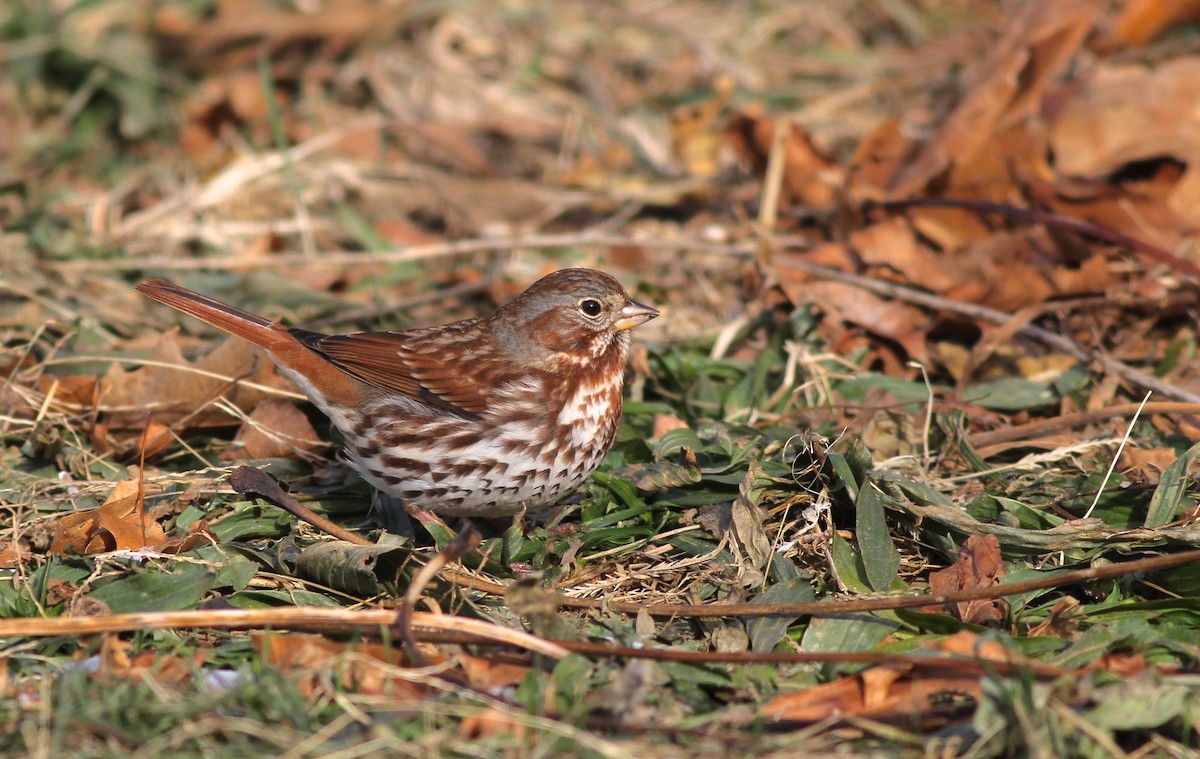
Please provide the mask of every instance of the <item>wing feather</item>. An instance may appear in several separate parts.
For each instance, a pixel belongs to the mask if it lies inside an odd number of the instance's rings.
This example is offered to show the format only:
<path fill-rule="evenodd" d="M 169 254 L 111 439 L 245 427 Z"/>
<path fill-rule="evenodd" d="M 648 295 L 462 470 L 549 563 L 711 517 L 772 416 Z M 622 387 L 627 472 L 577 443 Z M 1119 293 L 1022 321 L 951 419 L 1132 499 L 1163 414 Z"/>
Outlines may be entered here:
<path fill-rule="evenodd" d="M 481 371 L 471 371 L 470 362 L 462 361 L 464 344 L 469 341 L 478 353 L 481 336 L 479 329 L 468 329 L 474 325 L 462 324 L 463 329 L 430 331 L 420 330 L 401 332 L 368 332 L 343 335 L 327 335 L 296 329 L 291 332 L 303 343 L 339 369 L 379 389 L 408 396 L 423 403 L 462 415 L 480 414 L 486 410 L 492 386 Z"/>

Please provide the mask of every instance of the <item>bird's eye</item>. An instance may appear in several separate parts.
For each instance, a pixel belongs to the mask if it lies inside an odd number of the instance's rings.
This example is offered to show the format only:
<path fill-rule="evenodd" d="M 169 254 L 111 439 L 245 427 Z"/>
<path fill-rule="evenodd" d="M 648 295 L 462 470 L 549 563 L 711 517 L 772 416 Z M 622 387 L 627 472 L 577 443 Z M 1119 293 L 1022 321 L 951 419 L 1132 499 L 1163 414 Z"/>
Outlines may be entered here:
<path fill-rule="evenodd" d="M 579 308 L 584 315 L 590 317 L 596 317 L 602 312 L 603 307 L 600 301 L 590 298 L 582 300 L 579 304 Z"/>

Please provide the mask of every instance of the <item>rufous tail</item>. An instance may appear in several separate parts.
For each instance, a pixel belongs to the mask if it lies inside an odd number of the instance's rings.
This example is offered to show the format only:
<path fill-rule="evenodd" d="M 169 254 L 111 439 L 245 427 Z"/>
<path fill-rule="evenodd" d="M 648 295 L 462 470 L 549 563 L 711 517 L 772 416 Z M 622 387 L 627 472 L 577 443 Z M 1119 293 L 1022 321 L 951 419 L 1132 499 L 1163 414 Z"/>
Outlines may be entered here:
<path fill-rule="evenodd" d="M 210 297 L 162 280 L 148 280 L 137 285 L 136 289 L 151 298 L 259 346 L 271 349 L 286 333 L 286 328 L 278 323 L 227 304 Z"/>
<path fill-rule="evenodd" d="M 341 370 L 297 339 L 295 334 L 308 332 L 293 329 L 204 295 L 162 280 L 150 280 L 137 285 L 137 289 L 148 297 L 199 319 L 265 349 L 276 364 L 305 379 L 303 389 L 322 408 L 340 406 L 353 408 L 377 391 L 372 386 Z"/>

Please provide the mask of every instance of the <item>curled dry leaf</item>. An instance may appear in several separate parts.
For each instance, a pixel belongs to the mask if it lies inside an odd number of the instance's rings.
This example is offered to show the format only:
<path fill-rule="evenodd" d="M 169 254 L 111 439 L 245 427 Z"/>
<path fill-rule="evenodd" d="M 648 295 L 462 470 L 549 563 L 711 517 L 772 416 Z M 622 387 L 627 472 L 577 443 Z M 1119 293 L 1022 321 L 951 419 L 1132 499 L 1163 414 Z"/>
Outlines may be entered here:
<path fill-rule="evenodd" d="M 1066 639 L 1071 637 L 1078 631 L 1079 625 L 1087 616 L 1076 597 L 1066 596 L 1057 601 L 1048 614 L 1045 620 L 1030 629 L 1028 633 L 1029 637 L 1046 636 L 1052 636 Z"/>
<path fill-rule="evenodd" d="M 1128 63 L 1109 63 L 1096 68 L 1076 96 L 1066 101 L 1052 127 L 1050 145 L 1054 152 L 1056 167 L 1062 174 L 1095 178 L 1110 174 L 1131 163 L 1170 156 L 1188 166 L 1181 176 L 1170 177 L 1175 180 L 1166 201 L 1170 209 L 1193 228 L 1200 227 L 1200 145 L 1200 115 L 1193 105 L 1200 100 L 1200 59 L 1182 57 L 1153 67 Z"/>
<path fill-rule="evenodd" d="M 858 715 L 874 717 L 899 716 L 917 716 L 953 694 L 978 699 L 981 695 L 981 678 L 976 670 L 959 666 L 953 658 L 946 658 L 945 666 L 916 668 L 904 663 L 878 665 L 853 676 L 848 676 L 801 691 L 778 695 L 764 706 L 763 713 L 769 719 L 808 722 L 844 715 Z M 1003 664 L 1021 664 L 1024 660 L 996 641 L 984 641 L 975 633 L 965 630 L 927 645 L 926 649 L 972 660 L 980 660 Z"/>
<path fill-rule="evenodd" d="M 1005 572 L 998 539 L 994 534 L 968 536 L 960 550 L 960 558 L 951 566 L 931 573 L 929 579 L 931 592 L 940 594 L 998 585 Z M 998 623 L 1003 619 L 1009 605 L 1002 599 L 983 599 L 956 603 L 958 614 L 963 622 L 974 624 Z"/>
<path fill-rule="evenodd" d="M 1111 36 L 1102 47 L 1110 47 L 1119 45 L 1134 46 L 1142 45 L 1152 41 L 1161 33 L 1176 24 L 1189 21 L 1200 15 L 1200 0 L 1126 0 L 1120 16 L 1115 23 Z"/>
<path fill-rule="evenodd" d="M 97 679 L 118 678 L 139 682 L 151 679 L 160 686 L 173 687 L 188 683 L 207 660 L 208 654 L 204 649 L 194 649 L 190 656 L 185 657 L 156 650 L 131 652 L 132 642 L 124 640 L 114 633 L 104 636 L 100 651 L 98 667 L 93 677 Z"/>
<path fill-rule="evenodd" d="M 530 667 L 462 653 L 456 657 L 473 688 L 490 693 L 497 693 L 521 683 L 530 671 Z"/>
<path fill-rule="evenodd" d="M 722 77 L 717 81 L 714 96 L 703 103 L 676 107 L 670 114 L 669 125 L 672 143 L 672 152 L 689 176 L 703 178 L 713 177 L 719 170 L 719 156 L 722 140 L 717 122 L 720 113 L 725 109 L 727 100 L 733 86 L 732 80 L 728 77 Z"/>
<path fill-rule="evenodd" d="M 906 220 L 895 218 L 854 231 L 850 235 L 851 246 L 862 262 L 876 270 L 882 279 L 896 279 L 935 292 L 944 292 L 966 273 L 960 273 L 955 259 L 919 243 L 914 232 Z"/>
<path fill-rule="evenodd" d="M 325 691 L 329 688 L 329 673 L 336 673 L 337 688 L 367 695 L 384 695 L 401 700 L 418 700 L 425 695 L 426 689 L 416 682 L 401 676 L 400 667 L 407 665 L 407 656 L 402 650 L 381 644 L 360 642 L 346 643 L 331 640 L 315 635 L 285 634 L 255 632 L 250 635 L 258 655 L 274 667 L 286 673 L 297 675 L 296 687 L 306 699 Z M 443 658 L 431 647 L 423 653 L 439 663 Z"/>
<path fill-rule="evenodd" d="M 1093 24 L 1096 12 L 1093 6 L 1083 0 L 1061 0 L 1053 3 L 1029 3 L 1016 13 L 988 57 L 981 61 L 969 75 L 968 91 L 931 140 L 923 146 L 915 160 L 904 165 L 889 182 L 890 197 L 908 197 L 919 194 L 932 182 L 951 172 L 950 186 L 976 183 L 974 164 L 981 159 L 991 160 L 1000 137 L 1037 112 L 1046 91 L 1056 76 L 1081 46 Z"/>
<path fill-rule="evenodd" d="M 685 429 L 689 426 L 685 421 L 672 415 L 659 413 L 654 415 L 653 430 L 650 439 L 657 439 L 671 430 L 680 429 Z"/>
<path fill-rule="evenodd" d="M 888 300 L 850 285 L 831 281 L 821 282 L 799 281 L 789 275 L 781 284 L 787 294 L 796 303 L 812 303 L 831 317 L 860 327 L 874 334 L 891 339 L 900 344 L 914 360 L 926 362 L 925 334 L 930 320 L 918 309 L 895 300 Z"/>
<path fill-rule="evenodd" d="M 13 568 L 22 564 L 26 558 L 30 555 L 29 546 L 25 543 L 18 540 L 10 541 L 0 542 L 0 568 L 5 569 Z"/>
<path fill-rule="evenodd" d="M 67 514 L 58 518 L 49 551 L 52 554 L 87 554 L 146 548 L 161 548 L 168 540 L 154 514 L 145 512 L 138 483 L 134 481 L 119 482 L 104 503 L 98 508 L 83 512 Z"/>
<path fill-rule="evenodd" d="M 518 739 L 524 738 L 526 731 L 526 727 L 519 717 L 494 705 L 478 713 L 469 716 L 462 720 L 458 729 L 460 736 L 469 739 L 489 738 L 508 735 Z"/>

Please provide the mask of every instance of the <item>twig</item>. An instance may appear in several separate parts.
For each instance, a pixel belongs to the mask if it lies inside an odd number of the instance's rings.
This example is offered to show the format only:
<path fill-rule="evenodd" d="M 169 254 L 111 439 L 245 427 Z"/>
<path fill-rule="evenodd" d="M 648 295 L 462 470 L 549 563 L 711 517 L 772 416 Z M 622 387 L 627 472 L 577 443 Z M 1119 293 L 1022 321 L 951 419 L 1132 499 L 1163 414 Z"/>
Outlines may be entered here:
<path fill-rule="evenodd" d="M 601 247 L 640 247 L 652 249 L 680 250 L 719 256 L 752 257 L 758 248 L 754 243 L 734 244 L 719 244 L 692 238 L 669 240 L 625 235 L 578 233 L 488 238 L 409 246 L 401 250 L 351 252 L 339 251 L 320 251 L 312 258 L 300 253 L 283 253 L 261 257 L 247 257 L 240 255 L 203 258 L 151 257 L 141 259 L 75 260 L 54 262 L 51 266 L 63 271 L 120 271 L 226 269 L 242 271 L 264 268 L 277 269 L 290 266 L 339 267 L 369 263 L 394 263 L 513 248 Z M 774 241 L 780 245 L 808 244 L 804 241 L 785 238 Z"/>
<path fill-rule="evenodd" d="M 851 663 L 904 665 L 919 669 L 960 669 L 965 674 L 983 674 L 989 671 L 1009 672 L 1028 671 L 1038 675 L 1054 677 L 1068 673 L 1073 670 L 1016 657 L 1010 660 L 953 656 L 931 652 L 927 654 L 913 653 L 907 654 L 864 651 L 848 652 L 740 652 L 698 651 L 674 648 L 624 646 L 582 641 L 557 641 L 570 652 L 593 656 L 609 656 L 626 658 L 713 664 L 783 664 L 814 663 Z"/>
<path fill-rule="evenodd" d="M 407 588 L 399 610 L 394 621 L 411 659 L 418 666 L 424 666 L 428 664 L 426 657 L 417 648 L 412 629 L 412 621 L 415 605 L 429 582 L 449 564 L 459 559 L 463 554 L 477 546 L 482 536 L 473 525 L 458 534 L 447 547 L 436 555 L 417 572 Z"/>
<path fill-rule="evenodd" d="M 388 629 L 395 620 L 395 611 L 388 609 L 351 609 L 308 607 L 278 607 L 266 609 L 221 609 L 117 614 L 101 617 L 65 617 L 0 619 L 0 638 L 73 636 L 152 629 L 195 628 L 231 629 L 287 629 L 339 634 Z M 411 616 L 419 638 L 425 630 L 473 636 L 475 640 L 517 647 L 555 659 L 564 658 L 569 652 L 558 644 L 518 630 L 477 619 L 448 615 L 417 612 Z"/>
<path fill-rule="evenodd" d="M 910 207 L 940 207 L 955 208 L 983 213 L 992 213 L 1067 230 L 1127 248 L 1145 257 L 1168 265 L 1175 270 L 1200 280 L 1200 267 L 1153 244 L 1125 234 L 1117 230 L 1091 222 L 1041 210 L 1021 208 L 1009 205 L 981 200 L 952 198 L 930 198 L 926 197 L 877 203 L 876 207 L 892 210 L 898 210 Z"/>
<path fill-rule="evenodd" d="M 765 173 L 758 218 L 758 222 L 761 233 L 758 244 L 758 261 L 765 268 L 770 266 L 774 257 L 774 252 L 772 239 L 778 222 L 778 214 L 786 163 L 787 148 L 792 129 L 792 122 L 786 118 L 779 118 L 774 121 L 771 146 Z"/>
<path fill-rule="evenodd" d="M 1056 431 L 1071 429 L 1117 417 L 1126 417 L 1136 412 L 1141 405 L 1136 403 L 1126 403 L 1111 407 L 1089 410 L 990 431 L 975 433 L 968 437 L 967 441 L 972 447 L 981 448 L 997 444 L 1036 438 Z M 1177 414 L 1200 415 L 1200 404 L 1192 402 L 1175 402 L 1162 401 L 1146 403 L 1143 412 L 1150 414 Z"/>
<path fill-rule="evenodd" d="M 777 268 L 799 271 L 811 276 L 847 284 L 885 296 L 935 309 L 947 311 L 975 319 L 1001 325 L 1008 323 L 1012 318 L 1011 314 L 975 304 L 966 303 L 924 292 L 915 288 L 845 272 L 838 269 L 793 259 L 777 261 Z M 1034 325 L 1023 325 L 1016 332 L 1029 336 L 1082 361 L 1097 361 L 1108 371 L 1135 385 L 1178 400 L 1200 403 L 1200 395 L 1185 390 L 1095 351 L 1089 351 L 1068 338 Z"/>

